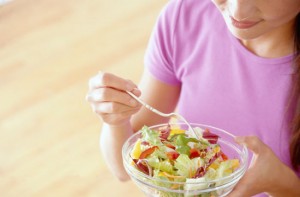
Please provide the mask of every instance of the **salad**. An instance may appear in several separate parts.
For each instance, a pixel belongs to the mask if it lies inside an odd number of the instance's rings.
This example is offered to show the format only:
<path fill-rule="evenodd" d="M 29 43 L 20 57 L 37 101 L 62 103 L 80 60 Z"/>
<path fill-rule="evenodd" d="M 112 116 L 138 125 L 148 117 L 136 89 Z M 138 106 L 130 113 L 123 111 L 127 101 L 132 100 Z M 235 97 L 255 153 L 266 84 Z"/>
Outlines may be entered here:
<path fill-rule="evenodd" d="M 221 147 L 218 143 L 219 136 L 213 133 L 208 129 L 203 129 L 195 126 L 194 130 L 199 134 L 199 139 L 195 138 L 190 131 L 179 128 L 173 128 L 170 125 L 156 129 L 151 129 L 145 125 L 141 131 L 141 136 L 135 143 L 130 153 L 133 167 L 145 174 L 158 180 L 165 180 L 165 182 L 155 182 L 152 184 L 164 184 L 159 186 L 182 190 L 187 190 L 200 189 L 205 189 L 218 186 L 223 184 L 223 181 L 215 182 L 210 181 L 231 175 L 240 165 L 239 159 L 230 158 L 223 152 Z M 173 196 L 161 193 L 159 196 Z M 208 194 L 203 196 L 211 196 L 216 194 L 206 193 Z M 175 184 L 179 182 L 183 182 L 187 184 Z M 201 182 L 201 184 L 191 184 L 196 182 Z M 180 196 L 189 196 L 189 194 L 182 195 Z M 198 195 L 190 195 L 194 197 Z"/>

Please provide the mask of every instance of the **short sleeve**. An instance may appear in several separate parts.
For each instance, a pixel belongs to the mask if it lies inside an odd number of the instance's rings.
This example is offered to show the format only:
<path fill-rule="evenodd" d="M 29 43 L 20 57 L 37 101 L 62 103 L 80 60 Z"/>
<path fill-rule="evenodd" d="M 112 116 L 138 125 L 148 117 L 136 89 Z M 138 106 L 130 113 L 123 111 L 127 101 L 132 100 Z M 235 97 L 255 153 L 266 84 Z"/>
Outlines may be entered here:
<path fill-rule="evenodd" d="M 171 0 L 162 10 L 157 20 L 154 28 L 151 35 L 145 55 L 144 60 L 144 64 L 146 68 L 153 76 L 159 80 L 169 84 L 173 84 L 176 85 L 181 83 L 176 76 L 176 73 L 174 65 L 174 59 L 173 55 L 174 45 L 173 40 L 174 42 L 174 34 L 176 26 L 177 16 L 179 11 L 180 3 L 182 1 L 176 0 Z"/>

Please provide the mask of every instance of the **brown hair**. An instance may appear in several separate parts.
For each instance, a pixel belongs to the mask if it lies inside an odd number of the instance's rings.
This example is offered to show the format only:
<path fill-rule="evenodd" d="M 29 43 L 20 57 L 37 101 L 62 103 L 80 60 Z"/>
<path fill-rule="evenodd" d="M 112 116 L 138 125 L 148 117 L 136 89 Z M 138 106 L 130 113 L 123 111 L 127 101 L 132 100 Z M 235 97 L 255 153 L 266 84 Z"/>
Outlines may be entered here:
<path fill-rule="evenodd" d="M 294 95 L 298 101 L 295 118 L 294 119 L 292 127 L 292 134 L 290 142 L 290 150 L 291 160 L 292 164 L 295 169 L 298 169 L 300 164 L 300 96 L 299 98 L 300 92 L 300 12 L 296 17 L 295 25 L 294 40 L 294 45 L 295 55 L 294 59 L 295 67 L 295 80 Z"/>

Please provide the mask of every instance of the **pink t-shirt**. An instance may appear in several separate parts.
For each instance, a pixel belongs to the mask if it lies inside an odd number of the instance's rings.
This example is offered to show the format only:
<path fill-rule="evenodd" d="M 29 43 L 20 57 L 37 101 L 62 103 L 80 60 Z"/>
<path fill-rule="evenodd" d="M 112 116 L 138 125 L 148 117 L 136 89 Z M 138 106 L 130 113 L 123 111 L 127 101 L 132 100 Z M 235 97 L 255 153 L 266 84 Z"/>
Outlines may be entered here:
<path fill-rule="evenodd" d="M 287 109 L 291 84 L 293 55 L 279 58 L 263 58 L 255 55 L 246 49 L 229 31 L 220 12 L 210 0 L 171 0 L 162 11 L 154 28 L 145 57 L 145 66 L 157 79 L 169 84 L 182 86 L 180 99 L 178 105 L 179 112 L 191 122 L 207 124 L 227 130 L 238 136 L 256 135 L 265 143 L 270 146 L 279 158 L 290 167 L 289 143 L 290 131 L 288 125 L 294 113 L 295 105 L 293 101 Z"/>

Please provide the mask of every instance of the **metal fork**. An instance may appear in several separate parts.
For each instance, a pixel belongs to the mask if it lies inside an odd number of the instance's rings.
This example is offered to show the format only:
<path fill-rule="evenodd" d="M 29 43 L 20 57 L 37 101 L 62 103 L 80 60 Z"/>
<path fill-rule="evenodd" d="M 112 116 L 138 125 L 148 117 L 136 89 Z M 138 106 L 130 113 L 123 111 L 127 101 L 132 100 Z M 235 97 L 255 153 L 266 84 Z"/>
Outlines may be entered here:
<path fill-rule="evenodd" d="M 126 91 L 128 94 L 144 106 L 151 111 L 161 116 L 166 117 L 176 117 L 180 119 L 181 119 L 187 126 L 188 124 L 189 130 L 191 130 L 197 139 L 201 139 L 199 137 L 193 128 L 183 116 L 179 114 L 174 112 L 170 113 L 164 113 L 156 109 L 149 105 L 139 98 L 132 93 L 128 91 Z"/>

